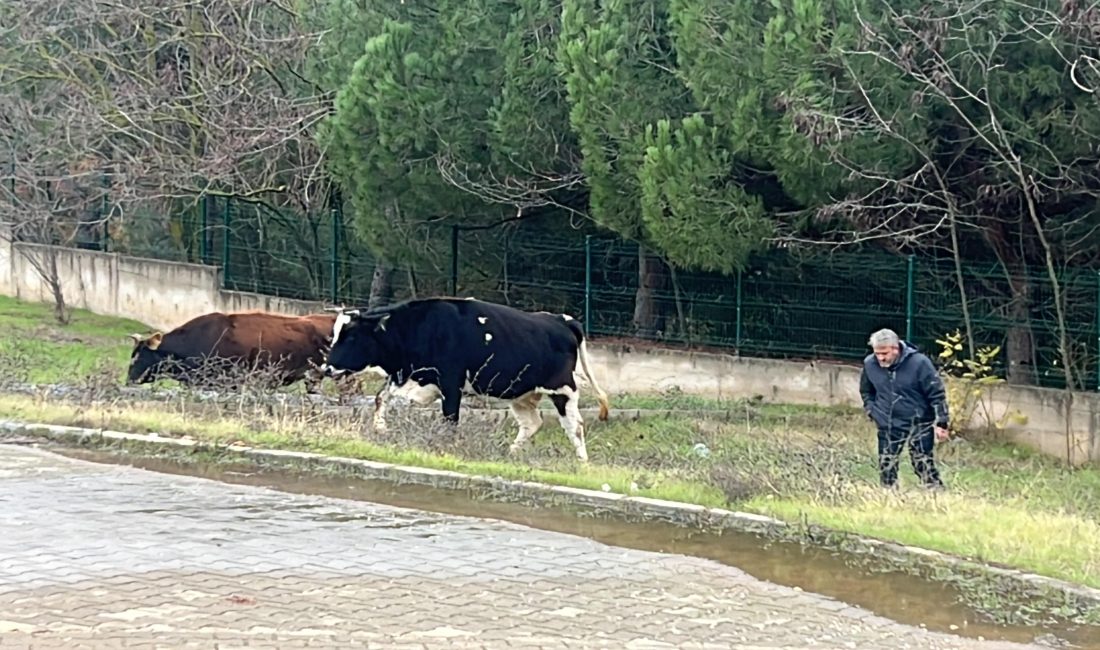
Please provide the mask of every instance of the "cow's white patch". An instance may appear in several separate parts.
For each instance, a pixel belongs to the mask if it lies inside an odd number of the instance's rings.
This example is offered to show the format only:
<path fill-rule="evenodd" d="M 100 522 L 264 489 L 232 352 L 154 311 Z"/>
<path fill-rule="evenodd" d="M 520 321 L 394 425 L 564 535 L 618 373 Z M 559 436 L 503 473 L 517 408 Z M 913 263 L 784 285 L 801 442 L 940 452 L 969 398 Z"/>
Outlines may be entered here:
<path fill-rule="evenodd" d="M 563 320 L 568 321 L 566 322 L 574 320 L 574 318 L 567 314 L 563 314 L 561 315 L 563 319 Z"/>
<path fill-rule="evenodd" d="M 477 319 L 479 323 L 483 325 L 487 322 L 488 318 L 485 316 L 479 316 L 478 319 Z"/>
<path fill-rule="evenodd" d="M 538 409 L 538 405 L 543 395 L 533 391 L 510 401 L 509 409 L 520 427 L 517 435 L 510 447 L 510 452 L 515 453 L 521 445 L 535 434 L 542 425 L 542 416 Z"/>
<path fill-rule="evenodd" d="M 485 335 L 485 339 L 486 343 L 490 342 L 492 339 L 493 338 L 491 333 L 486 333 Z"/>
<path fill-rule="evenodd" d="M 336 344 L 344 327 L 350 323 L 353 315 L 346 313 L 341 313 L 335 321 L 333 328 L 332 345 Z"/>
<path fill-rule="evenodd" d="M 386 383 L 377 396 L 376 401 L 376 408 L 373 419 L 373 424 L 376 432 L 382 433 L 386 431 L 387 426 L 385 418 L 385 412 L 387 408 L 392 387 L 392 383 L 387 379 Z"/>
<path fill-rule="evenodd" d="M 431 384 L 421 385 L 415 381 L 410 380 L 401 386 L 390 390 L 389 394 L 394 397 L 401 398 L 422 406 L 426 406 L 443 396 L 437 385 Z"/>
<path fill-rule="evenodd" d="M 366 366 L 363 370 L 356 374 L 367 374 L 374 375 L 381 379 L 387 379 L 388 373 L 380 366 Z"/>
<path fill-rule="evenodd" d="M 568 397 L 563 413 L 559 413 L 559 420 L 563 429 L 573 443 L 578 459 L 584 462 L 588 460 L 584 435 L 584 423 L 579 408 L 579 393 L 566 386 L 554 391 L 558 395 L 564 395 Z"/>
<path fill-rule="evenodd" d="M 429 405 L 442 397 L 441 391 L 434 384 L 420 385 L 415 381 L 410 380 L 398 388 L 388 381 L 378 396 L 377 406 L 373 418 L 374 429 L 378 432 L 385 432 L 387 427 L 386 414 L 391 400 L 397 399 L 414 403 L 423 406 Z"/>

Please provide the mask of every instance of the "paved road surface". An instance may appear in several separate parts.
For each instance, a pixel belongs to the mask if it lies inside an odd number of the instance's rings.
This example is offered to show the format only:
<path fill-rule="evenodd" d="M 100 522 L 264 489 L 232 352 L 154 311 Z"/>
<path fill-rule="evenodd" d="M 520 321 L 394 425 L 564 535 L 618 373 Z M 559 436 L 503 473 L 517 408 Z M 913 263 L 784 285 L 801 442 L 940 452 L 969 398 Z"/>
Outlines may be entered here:
<path fill-rule="evenodd" d="M 1021 648 L 1026 646 L 964 639 L 903 625 L 833 600 L 760 581 L 736 569 L 706 560 L 615 548 L 581 538 L 509 524 L 323 497 L 306 496 L 74 460 L 31 448 L 0 445 L 0 648 L 299 648 L 303 647 L 468 648 Z"/>

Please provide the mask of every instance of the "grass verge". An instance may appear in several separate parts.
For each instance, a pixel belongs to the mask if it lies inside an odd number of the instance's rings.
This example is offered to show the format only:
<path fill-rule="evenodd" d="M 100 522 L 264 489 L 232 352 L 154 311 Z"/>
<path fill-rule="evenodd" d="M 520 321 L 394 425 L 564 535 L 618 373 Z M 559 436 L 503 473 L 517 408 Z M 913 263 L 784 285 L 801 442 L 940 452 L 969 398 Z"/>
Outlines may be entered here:
<path fill-rule="evenodd" d="M 123 372 L 127 365 L 133 344 L 126 336 L 131 333 L 147 331 L 148 327 L 136 321 L 98 315 L 86 310 L 73 309 L 70 324 L 59 326 L 53 318 L 51 306 L 38 303 L 29 303 L 0 296 L 0 355 L 8 372 L 14 374 L 8 380 L 21 380 L 34 383 L 50 383 L 68 381 L 95 373 L 117 370 L 119 383 L 124 380 Z"/>

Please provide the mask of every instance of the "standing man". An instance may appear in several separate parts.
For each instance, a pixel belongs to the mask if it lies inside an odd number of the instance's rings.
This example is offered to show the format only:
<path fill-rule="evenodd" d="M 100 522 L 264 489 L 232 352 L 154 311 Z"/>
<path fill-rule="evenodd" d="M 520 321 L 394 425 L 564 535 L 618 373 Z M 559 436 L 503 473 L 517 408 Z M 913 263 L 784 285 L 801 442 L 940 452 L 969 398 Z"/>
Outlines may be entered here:
<path fill-rule="evenodd" d="M 871 334 L 869 344 L 874 352 L 865 358 L 861 375 L 860 390 L 865 413 L 877 424 L 880 479 L 882 486 L 892 487 L 896 484 L 902 446 L 908 446 L 913 469 L 926 488 L 944 488 L 933 458 L 934 443 L 947 439 L 949 421 L 945 387 L 931 360 L 912 345 L 899 339 L 898 335 L 890 329 L 882 329 Z"/>

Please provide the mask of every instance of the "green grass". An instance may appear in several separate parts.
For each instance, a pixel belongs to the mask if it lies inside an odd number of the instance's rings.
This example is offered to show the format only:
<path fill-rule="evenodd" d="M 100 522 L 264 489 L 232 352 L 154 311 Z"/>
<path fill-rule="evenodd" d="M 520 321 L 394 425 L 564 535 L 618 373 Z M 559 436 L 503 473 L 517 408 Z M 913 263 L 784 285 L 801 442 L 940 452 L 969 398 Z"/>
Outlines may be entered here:
<path fill-rule="evenodd" d="M 133 345 L 126 335 L 150 331 L 149 327 L 136 321 L 103 316 L 81 309 L 72 310 L 70 322 L 63 326 L 54 319 L 52 306 L 44 303 L 30 303 L 0 296 L 0 355 L 6 359 L 7 381 L 26 381 L 36 383 L 72 382 L 76 378 L 107 368 L 118 368 L 118 382 L 125 381 L 124 373 Z"/>
<path fill-rule="evenodd" d="M 592 489 L 608 485 L 614 491 L 711 506 L 734 508 L 967 556 L 1100 588 L 1100 468 L 1090 467 L 1068 470 L 1049 458 L 1012 445 L 956 440 L 936 452 L 950 491 L 932 495 L 917 488 L 907 458 L 903 459 L 900 492 L 888 494 L 877 488 L 874 430 L 858 410 L 709 400 L 678 394 L 647 396 L 613 395 L 611 421 L 592 424 L 588 434 L 589 466 L 579 465 L 556 420 L 551 417 L 517 459 L 500 453 L 514 435 L 513 424 L 479 430 L 447 447 L 435 447 L 426 424 L 410 424 L 407 437 L 364 439 L 362 421 L 326 419 L 315 414 L 238 406 L 238 411 L 185 401 L 127 403 L 114 398 L 92 403 L 45 402 L 25 396 L 0 396 L 0 417 L 194 437 L 209 442 L 241 441 L 254 446 L 299 450 Z M 149 329 L 137 323 L 75 311 L 71 326 L 52 325 L 50 307 L 0 299 L 0 374 L 10 382 L 14 358 L 33 381 L 78 383 L 87 372 L 99 371 L 122 380 L 130 348 L 125 334 Z M 633 408 L 725 411 L 723 419 L 693 418 L 685 414 L 626 417 L 622 411 Z M 694 451 L 699 443 L 707 447 L 705 456 Z"/>
<path fill-rule="evenodd" d="M 1010 497 L 995 502 L 960 491 L 934 496 L 916 493 L 897 495 L 868 492 L 863 497 L 836 505 L 817 504 L 803 500 L 757 498 L 748 505 L 753 510 L 789 520 L 801 517 L 833 529 L 858 531 L 864 535 L 942 551 L 984 561 L 1026 568 L 1038 574 L 1061 577 L 1072 582 L 1100 587 L 1100 522 L 1066 511 L 1035 507 L 1024 499 Z"/>

